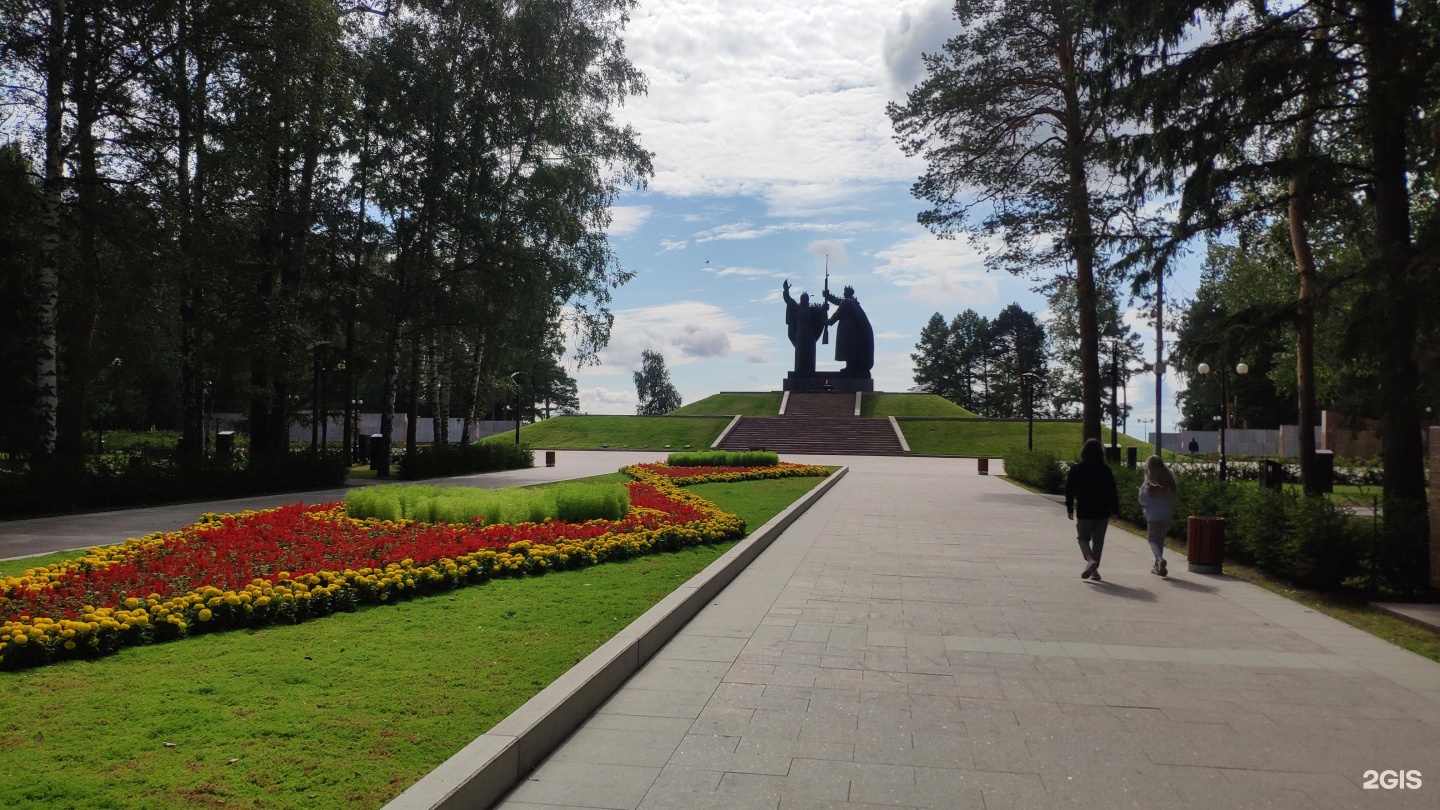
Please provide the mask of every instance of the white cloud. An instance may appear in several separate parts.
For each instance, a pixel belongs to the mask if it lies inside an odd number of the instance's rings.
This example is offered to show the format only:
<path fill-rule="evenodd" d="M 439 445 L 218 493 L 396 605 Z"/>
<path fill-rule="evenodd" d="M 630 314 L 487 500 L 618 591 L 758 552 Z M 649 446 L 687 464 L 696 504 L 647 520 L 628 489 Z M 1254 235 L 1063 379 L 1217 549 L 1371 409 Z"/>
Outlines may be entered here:
<path fill-rule="evenodd" d="M 760 277 L 783 278 L 787 275 L 782 272 L 764 268 L 737 266 L 728 266 L 724 267 L 708 267 L 704 269 L 718 277 Z"/>
<path fill-rule="evenodd" d="M 887 331 L 874 335 L 878 339 L 908 339 L 909 336 L 903 333 L 892 331 Z"/>
<path fill-rule="evenodd" d="M 782 291 L 779 287 L 771 290 L 759 299 L 752 299 L 751 303 L 763 304 L 772 303 L 779 303 L 782 299 Z"/>
<path fill-rule="evenodd" d="M 624 238 L 632 235 L 640 229 L 652 214 L 652 208 L 648 206 L 612 206 L 609 210 L 611 222 L 607 232 L 608 236 L 614 238 Z"/>
<path fill-rule="evenodd" d="M 763 353 L 757 350 L 753 350 L 746 353 L 745 359 L 747 363 L 758 364 L 769 364 L 775 362 Z"/>
<path fill-rule="evenodd" d="M 891 89 L 897 99 L 901 98 L 926 76 L 923 55 L 939 53 L 945 42 L 961 30 L 953 15 L 953 0 L 924 0 L 899 11 L 899 15 L 885 31 L 882 42 L 882 53 Z"/>
<path fill-rule="evenodd" d="M 823 259 L 828 257 L 829 267 L 833 269 L 844 265 L 848 259 L 848 253 L 843 241 L 831 239 L 814 240 L 807 245 L 807 251 L 813 255 Z"/>
<path fill-rule="evenodd" d="M 748 221 L 744 221 L 720 225 L 695 234 L 696 244 L 718 241 L 730 241 L 751 240 L 788 232 L 845 232 L 864 229 L 872 227 L 872 223 L 863 221 L 829 222 L 822 222 L 791 220 L 759 226 L 753 225 Z"/>
<path fill-rule="evenodd" d="M 874 273 L 898 286 L 908 288 L 910 297 L 927 304 L 951 303 L 980 309 L 994 302 L 998 296 L 998 284 L 986 273 L 981 253 L 966 239 L 940 239 L 929 233 L 922 233 L 875 252 L 873 257 L 885 263 L 874 269 Z"/>
<path fill-rule="evenodd" d="M 582 412 L 592 414 L 633 414 L 637 399 L 634 391 L 607 389 L 599 386 L 579 390 L 579 395 Z"/>
<path fill-rule="evenodd" d="M 618 370 L 639 369 L 641 352 L 646 349 L 658 351 L 665 357 L 667 367 L 681 366 L 699 359 L 710 361 L 724 359 L 734 352 L 748 352 L 762 349 L 772 340 L 770 336 L 743 331 L 746 323 L 715 305 L 696 301 L 680 301 L 668 304 L 617 311 L 609 345 L 599 352 L 601 367 L 587 373 L 614 373 Z"/>
<path fill-rule="evenodd" d="M 660 244 L 662 248 L 661 254 L 675 250 L 685 250 L 688 246 L 688 240 L 661 240 Z"/>
<path fill-rule="evenodd" d="M 924 5 L 912 0 L 897 10 L 894 0 L 728 0 L 724 3 L 651 0 L 635 9 L 625 35 L 628 54 L 649 79 L 648 95 L 629 100 L 620 115 L 640 131 L 643 144 L 656 154 L 652 190 L 684 196 L 741 194 L 762 199 L 773 213 L 836 210 L 860 205 L 875 184 L 920 173 L 895 145 L 884 104 L 893 96 L 882 44 L 888 28 L 897 28 L 902 12 Z"/>

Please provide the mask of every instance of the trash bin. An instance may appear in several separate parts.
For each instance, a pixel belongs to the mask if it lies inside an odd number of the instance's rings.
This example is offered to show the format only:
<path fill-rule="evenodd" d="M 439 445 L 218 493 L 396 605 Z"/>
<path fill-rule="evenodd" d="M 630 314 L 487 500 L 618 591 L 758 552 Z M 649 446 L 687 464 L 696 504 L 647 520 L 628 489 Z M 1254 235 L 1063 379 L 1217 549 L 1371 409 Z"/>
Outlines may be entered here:
<path fill-rule="evenodd" d="M 556 452 L 552 450 L 547 450 L 545 453 L 545 461 L 546 467 L 556 467 Z"/>
<path fill-rule="evenodd" d="M 979 475 L 988 475 L 989 467 L 988 463 L 989 459 L 985 457 L 981 457 L 977 459 L 977 471 Z"/>
<path fill-rule="evenodd" d="M 1222 573 L 1225 540 L 1225 522 L 1223 518 L 1213 517 L 1190 516 L 1187 523 L 1187 552 L 1188 570 L 1194 573 L 1217 574 Z"/>
<path fill-rule="evenodd" d="M 1105 456 L 1108 462 L 1115 464 L 1119 464 L 1121 460 L 1121 448 L 1117 445 L 1105 445 Z"/>
<path fill-rule="evenodd" d="M 1315 469 L 1320 493 L 1332 493 L 1334 476 L 1334 452 L 1327 450 L 1316 450 Z"/>
<path fill-rule="evenodd" d="M 1126 466 L 1132 469 L 1137 468 L 1138 458 L 1138 452 L 1137 448 L 1133 446 L 1126 447 Z"/>
<path fill-rule="evenodd" d="M 233 455 L 235 443 L 234 442 L 234 431 L 218 431 L 216 435 L 215 446 L 215 450 L 217 458 L 224 459 L 228 459 Z"/>
<path fill-rule="evenodd" d="M 382 462 L 386 462 L 383 467 L 388 472 L 389 442 L 385 440 L 383 434 L 372 434 L 369 438 L 369 469 L 378 471 L 382 470 Z"/>
<path fill-rule="evenodd" d="M 1278 461 L 1267 459 L 1260 461 L 1260 487 L 1278 491 L 1282 488 L 1285 475 L 1283 465 Z"/>

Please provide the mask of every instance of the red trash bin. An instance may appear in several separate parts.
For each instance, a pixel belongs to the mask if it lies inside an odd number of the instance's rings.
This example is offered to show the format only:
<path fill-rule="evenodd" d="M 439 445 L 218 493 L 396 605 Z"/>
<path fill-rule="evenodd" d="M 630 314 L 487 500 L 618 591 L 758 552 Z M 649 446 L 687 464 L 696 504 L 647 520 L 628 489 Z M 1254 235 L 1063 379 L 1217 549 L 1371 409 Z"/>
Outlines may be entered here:
<path fill-rule="evenodd" d="M 977 470 L 979 475 L 988 475 L 988 458 L 984 457 L 977 458 Z"/>
<path fill-rule="evenodd" d="M 1222 573 L 1225 539 L 1225 522 L 1222 517 L 1190 516 L 1187 523 L 1187 552 L 1188 570 L 1195 573 L 1216 574 Z"/>
<path fill-rule="evenodd" d="M 547 450 L 545 453 L 545 459 L 546 467 L 554 467 L 556 464 L 556 452 L 552 450 Z"/>

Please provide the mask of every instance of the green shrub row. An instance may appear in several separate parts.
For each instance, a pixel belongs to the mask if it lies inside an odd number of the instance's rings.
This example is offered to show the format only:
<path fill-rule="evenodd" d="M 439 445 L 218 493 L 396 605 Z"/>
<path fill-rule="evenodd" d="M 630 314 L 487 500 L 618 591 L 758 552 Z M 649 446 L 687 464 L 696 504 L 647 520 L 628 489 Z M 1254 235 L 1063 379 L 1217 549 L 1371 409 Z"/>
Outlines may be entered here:
<path fill-rule="evenodd" d="M 355 518 L 405 519 L 433 523 L 467 523 L 478 520 L 485 524 L 539 522 L 549 519 L 578 522 L 596 519 L 618 520 L 629 511 L 629 490 L 622 484 L 569 483 L 533 489 L 511 488 L 494 490 L 466 487 L 450 487 L 415 485 L 390 485 L 359 488 L 350 491 L 345 498 L 346 513 Z"/>
<path fill-rule="evenodd" d="M 706 451 L 670 453 L 666 462 L 673 467 L 730 466 L 744 466 L 748 467 L 765 466 L 774 466 L 780 463 L 776 452 L 753 450 L 755 451 Z"/>
<path fill-rule="evenodd" d="M 1226 556 L 1255 565 L 1273 576 L 1298 585 L 1326 590 L 1363 577 L 1366 584 L 1406 593 L 1424 585 L 1413 574 L 1423 560 L 1423 530 L 1417 519 L 1388 516 L 1383 527 L 1366 517 L 1355 517 L 1326 498 L 1308 498 L 1295 492 L 1264 489 L 1251 482 L 1223 481 L 1204 475 L 1180 473 L 1176 476 L 1179 487 L 1175 511 L 1168 534 L 1185 541 L 1189 516 L 1218 516 L 1226 519 Z M 1066 473 L 1072 461 L 1048 453 L 1020 451 L 1004 458 L 1006 475 L 1049 493 L 1063 493 Z M 1122 520 L 1144 527 L 1144 514 L 1138 501 L 1138 490 L 1143 478 L 1143 470 L 1112 466 L 1119 490 Z"/>
<path fill-rule="evenodd" d="M 347 472 L 338 454 L 294 453 L 245 459 L 207 459 L 191 461 L 133 455 L 124 463 L 95 465 L 83 460 L 70 461 L 59 459 L 49 464 L 34 466 L 26 472 L 0 474 L 0 517 L 9 517 L 167 503 L 171 502 L 343 487 Z"/>
<path fill-rule="evenodd" d="M 393 449 L 393 453 L 399 453 L 397 474 L 402 480 L 411 480 L 534 467 L 533 453 L 529 445 L 495 442 L 483 443 L 432 445 L 417 446 L 414 454 L 403 454 L 403 444 Z"/>

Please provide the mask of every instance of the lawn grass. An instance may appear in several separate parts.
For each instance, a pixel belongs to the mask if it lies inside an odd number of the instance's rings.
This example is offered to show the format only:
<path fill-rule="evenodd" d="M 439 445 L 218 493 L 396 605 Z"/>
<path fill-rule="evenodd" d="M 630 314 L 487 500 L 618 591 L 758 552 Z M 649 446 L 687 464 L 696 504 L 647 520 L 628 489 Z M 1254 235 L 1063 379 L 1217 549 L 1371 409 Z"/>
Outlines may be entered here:
<path fill-rule="evenodd" d="M 782 392 L 757 392 L 751 393 L 727 392 L 713 395 L 684 406 L 671 412 L 672 415 L 733 415 L 756 416 L 777 416 L 783 396 Z"/>
<path fill-rule="evenodd" d="M 538 449 L 612 449 L 639 449 L 647 445 L 652 449 L 662 449 L 669 444 L 673 450 L 683 450 L 687 444 L 693 449 L 707 449 L 729 423 L 729 417 L 704 418 L 620 416 L 559 416 L 522 427 L 520 440 Z M 509 433 L 485 438 L 481 441 L 513 441 L 513 434 Z"/>
<path fill-rule="evenodd" d="M 937 395 L 931 394 L 889 393 L 867 393 L 862 396 L 861 417 L 916 416 L 914 417 L 976 417 L 976 414 Z"/>
<path fill-rule="evenodd" d="M 734 544 L 725 543 L 523 579 L 503 579 L 389 606 L 369 607 L 296 625 L 205 635 L 173 643 L 131 648 L 102 660 L 67 662 L 32 670 L 0 673 L 0 748 L 7 762 L 25 765 L 0 769 L 0 807 L 181 808 L 204 806 L 259 808 L 378 807 L 478 736 Z M 820 481 L 806 477 L 710 486 L 704 496 L 745 518 L 752 531 Z"/>
<path fill-rule="evenodd" d="M 919 454 L 1002 457 L 1009 451 L 1026 449 L 1027 443 L 1027 422 L 924 420 L 903 420 L 898 422 L 912 452 Z M 1080 422 L 1038 422 L 1034 423 L 1034 445 L 1036 450 L 1043 450 L 1069 457 L 1078 457 L 1082 435 Z M 1142 459 L 1154 451 L 1152 446 L 1121 433 L 1119 443 L 1121 447 L 1136 446 Z M 1108 447 L 1109 431 L 1105 430 L 1104 440 Z"/>

